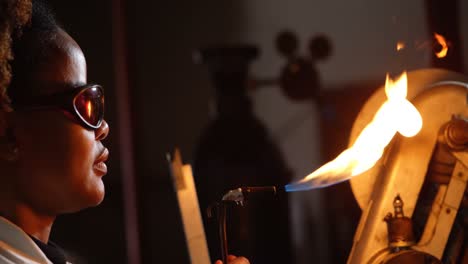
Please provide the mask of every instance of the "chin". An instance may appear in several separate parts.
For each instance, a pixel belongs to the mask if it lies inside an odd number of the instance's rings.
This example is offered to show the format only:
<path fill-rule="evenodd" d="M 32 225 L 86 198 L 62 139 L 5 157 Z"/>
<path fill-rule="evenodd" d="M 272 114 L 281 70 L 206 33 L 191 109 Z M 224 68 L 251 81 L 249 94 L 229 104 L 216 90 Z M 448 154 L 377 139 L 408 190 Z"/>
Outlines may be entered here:
<path fill-rule="evenodd" d="M 104 200 L 105 194 L 105 190 L 104 185 L 102 181 L 101 180 L 99 186 L 96 186 L 96 188 L 93 192 L 89 193 L 89 197 L 88 195 L 89 200 L 88 204 L 90 204 L 86 207 L 92 207 L 97 206 Z"/>
<path fill-rule="evenodd" d="M 100 184 L 91 190 L 87 190 L 83 192 L 80 192 L 80 196 L 79 194 L 80 199 L 74 199 L 74 205 L 72 208 L 68 208 L 64 213 L 72 213 L 77 212 L 83 210 L 87 208 L 98 206 L 104 199 L 105 195 L 105 189 L 103 184 L 101 181 L 101 184 Z"/>

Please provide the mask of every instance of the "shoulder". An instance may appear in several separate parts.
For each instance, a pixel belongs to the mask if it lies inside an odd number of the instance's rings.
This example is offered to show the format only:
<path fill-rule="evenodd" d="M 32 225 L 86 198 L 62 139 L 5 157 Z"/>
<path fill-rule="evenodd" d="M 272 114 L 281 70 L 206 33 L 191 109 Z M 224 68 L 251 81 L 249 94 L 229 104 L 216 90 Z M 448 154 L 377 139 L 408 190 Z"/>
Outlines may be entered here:
<path fill-rule="evenodd" d="M 15 264 L 19 263 L 30 264 L 34 264 L 41 263 L 30 258 L 25 254 L 7 244 L 4 241 L 0 241 L 0 264 Z"/>
<path fill-rule="evenodd" d="M 0 264 L 21 263 L 28 264 L 47 263 L 47 264 L 51 263 L 44 254 L 35 244 L 29 237 L 26 233 L 23 232 L 20 228 L 1 216 L 0 218 Z"/>

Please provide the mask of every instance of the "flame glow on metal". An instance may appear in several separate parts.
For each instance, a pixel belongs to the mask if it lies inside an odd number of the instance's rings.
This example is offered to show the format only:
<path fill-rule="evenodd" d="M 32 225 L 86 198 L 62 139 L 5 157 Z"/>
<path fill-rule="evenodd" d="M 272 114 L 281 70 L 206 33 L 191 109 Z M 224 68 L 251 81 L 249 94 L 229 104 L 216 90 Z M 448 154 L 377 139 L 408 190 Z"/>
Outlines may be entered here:
<path fill-rule="evenodd" d="M 87 104 L 87 113 L 88 117 L 91 117 L 92 106 L 90 100 Z"/>
<path fill-rule="evenodd" d="M 398 42 L 397 43 L 396 50 L 399 51 L 405 48 L 405 43 L 401 41 L 400 41 Z"/>
<path fill-rule="evenodd" d="M 440 35 L 441 34 L 434 33 L 434 36 L 438 43 L 441 47 L 441 49 L 440 51 L 435 53 L 435 55 L 439 58 L 443 58 L 447 55 L 448 49 L 448 45 L 446 40 L 445 40 L 444 36 Z"/>
<path fill-rule="evenodd" d="M 376 112 L 372 120 L 362 131 L 352 146 L 341 153 L 338 157 L 324 165 L 301 180 L 284 186 L 287 192 L 298 191 L 320 188 L 336 184 L 349 179 L 366 171 L 373 167 L 383 154 L 385 148 L 390 142 L 397 132 L 406 137 L 411 137 L 417 134 L 422 127 L 422 117 L 416 108 L 406 99 L 407 91 L 407 76 L 405 71 L 395 83 L 387 74 L 385 89 L 387 99 Z"/>

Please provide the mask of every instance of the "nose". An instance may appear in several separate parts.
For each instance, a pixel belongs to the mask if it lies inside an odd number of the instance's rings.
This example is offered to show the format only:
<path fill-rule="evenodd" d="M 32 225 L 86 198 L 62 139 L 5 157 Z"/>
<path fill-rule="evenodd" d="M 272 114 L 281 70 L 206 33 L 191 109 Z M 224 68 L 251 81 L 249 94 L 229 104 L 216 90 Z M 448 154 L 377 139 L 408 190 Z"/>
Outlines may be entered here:
<path fill-rule="evenodd" d="M 103 120 L 100 127 L 95 130 L 95 136 L 96 140 L 100 141 L 105 139 L 109 133 L 109 128 L 108 123 L 104 120 Z"/>

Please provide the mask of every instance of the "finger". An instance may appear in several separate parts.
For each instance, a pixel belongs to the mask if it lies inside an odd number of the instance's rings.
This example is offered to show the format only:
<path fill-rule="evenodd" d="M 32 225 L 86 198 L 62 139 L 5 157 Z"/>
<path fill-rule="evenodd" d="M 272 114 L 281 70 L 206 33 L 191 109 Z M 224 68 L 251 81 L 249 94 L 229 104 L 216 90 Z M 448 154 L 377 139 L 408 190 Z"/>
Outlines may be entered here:
<path fill-rule="evenodd" d="M 250 264 L 250 262 L 244 257 L 238 257 L 231 262 L 228 264 Z"/>
<path fill-rule="evenodd" d="M 223 264 L 221 260 L 218 260 L 214 263 L 217 264 Z"/>
<path fill-rule="evenodd" d="M 237 257 L 234 255 L 229 255 L 227 258 L 228 261 L 231 261 L 236 259 Z"/>

